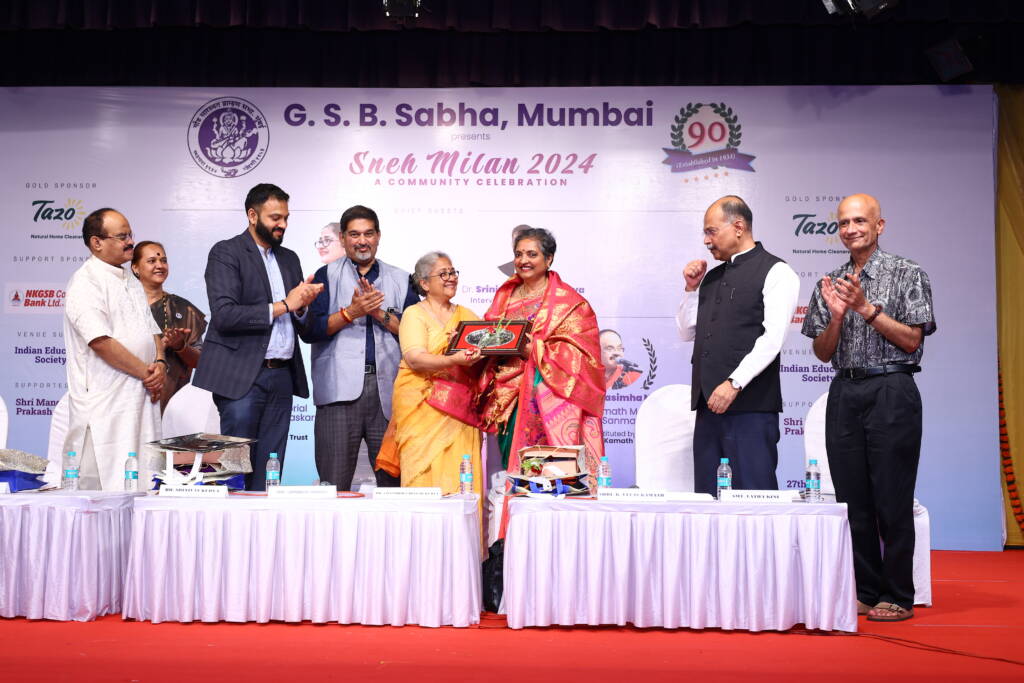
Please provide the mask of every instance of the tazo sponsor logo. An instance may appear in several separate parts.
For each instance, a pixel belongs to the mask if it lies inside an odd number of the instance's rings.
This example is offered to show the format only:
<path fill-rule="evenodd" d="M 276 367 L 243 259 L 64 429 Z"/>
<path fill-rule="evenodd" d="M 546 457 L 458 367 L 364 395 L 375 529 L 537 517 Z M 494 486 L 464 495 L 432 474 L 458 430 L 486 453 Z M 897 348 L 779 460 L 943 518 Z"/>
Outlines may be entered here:
<path fill-rule="evenodd" d="M 82 202 L 78 199 L 67 198 L 62 206 L 56 206 L 56 200 L 46 199 L 40 199 L 32 201 L 34 223 L 47 222 L 60 222 L 62 227 L 68 230 L 74 230 L 81 226 L 85 212 Z"/>
<path fill-rule="evenodd" d="M 838 224 L 833 214 L 827 215 L 825 220 L 821 220 L 817 214 L 811 213 L 801 213 L 791 215 L 794 222 L 794 236 L 809 235 L 814 235 L 835 236 L 838 231 Z"/>
<path fill-rule="evenodd" d="M 742 128 L 733 109 L 725 103 L 699 103 L 689 103 L 681 108 L 670 128 L 670 137 L 673 147 L 662 149 L 668 156 L 661 162 L 668 165 L 673 173 L 684 173 L 722 166 L 729 169 L 754 172 L 751 163 L 756 157 L 739 151 L 742 134 Z"/>
<path fill-rule="evenodd" d="M 234 97 L 224 97 L 211 100 L 198 109 L 191 119 L 188 127 L 187 144 L 191 158 L 199 167 L 211 175 L 228 178 L 244 175 L 256 168 L 266 155 L 269 143 L 269 131 L 265 117 L 255 105 L 243 99 Z"/>

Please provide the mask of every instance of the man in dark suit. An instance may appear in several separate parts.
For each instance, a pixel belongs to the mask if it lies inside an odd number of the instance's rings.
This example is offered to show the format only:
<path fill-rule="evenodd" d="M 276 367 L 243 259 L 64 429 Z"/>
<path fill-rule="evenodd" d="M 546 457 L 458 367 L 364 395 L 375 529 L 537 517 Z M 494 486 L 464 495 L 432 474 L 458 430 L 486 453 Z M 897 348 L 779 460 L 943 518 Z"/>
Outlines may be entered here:
<path fill-rule="evenodd" d="M 258 439 L 250 454 L 254 472 L 247 476 L 246 489 L 264 490 L 268 454 L 276 452 L 283 463 L 288 435 L 293 395 L 310 396 L 295 328 L 303 324 L 306 308 L 323 287 L 303 280 L 298 255 L 280 245 L 287 227 L 289 195 L 273 184 L 260 184 L 250 190 L 244 202 L 249 225 L 243 233 L 214 245 L 209 254 L 205 276 L 211 316 L 202 354 L 192 384 L 212 392 L 219 412 L 222 434 Z"/>

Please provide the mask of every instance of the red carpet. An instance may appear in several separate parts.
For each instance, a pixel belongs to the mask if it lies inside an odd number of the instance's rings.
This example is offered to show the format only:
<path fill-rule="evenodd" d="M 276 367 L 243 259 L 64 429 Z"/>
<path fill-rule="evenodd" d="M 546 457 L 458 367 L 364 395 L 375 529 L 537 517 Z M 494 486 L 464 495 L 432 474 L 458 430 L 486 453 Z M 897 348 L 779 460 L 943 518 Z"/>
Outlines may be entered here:
<path fill-rule="evenodd" d="M 227 681 L 413 681 L 458 680 L 485 681 L 548 679 L 554 681 L 680 681 L 694 676 L 699 681 L 862 681 L 866 679 L 940 681 L 1024 681 L 1024 551 L 990 553 L 937 551 L 933 553 L 933 608 L 917 608 L 914 620 L 896 624 L 878 624 L 860 619 L 860 634 L 786 632 L 753 634 L 742 632 L 640 630 L 614 627 L 507 630 L 501 618 L 485 618 L 478 629 L 441 629 L 292 624 L 160 624 L 125 622 L 115 615 L 89 623 L 63 623 L 14 619 L 0 620 L 0 681 L 72 681 L 181 682 L 188 679 Z"/>

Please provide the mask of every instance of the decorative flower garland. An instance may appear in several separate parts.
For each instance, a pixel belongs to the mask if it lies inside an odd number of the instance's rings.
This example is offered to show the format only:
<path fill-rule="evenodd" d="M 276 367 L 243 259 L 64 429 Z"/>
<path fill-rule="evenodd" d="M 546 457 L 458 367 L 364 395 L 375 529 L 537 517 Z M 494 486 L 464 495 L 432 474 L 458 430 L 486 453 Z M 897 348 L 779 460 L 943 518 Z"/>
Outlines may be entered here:
<path fill-rule="evenodd" d="M 1000 364 L 998 379 L 999 421 L 999 430 L 1001 461 L 1004 479 L 1011 509 L 1019 528 L 1024 532 L 1024 507 L 1020 498 L 1015 475 L 1007 428 L 1004 402 L 1003 383 Z"/>

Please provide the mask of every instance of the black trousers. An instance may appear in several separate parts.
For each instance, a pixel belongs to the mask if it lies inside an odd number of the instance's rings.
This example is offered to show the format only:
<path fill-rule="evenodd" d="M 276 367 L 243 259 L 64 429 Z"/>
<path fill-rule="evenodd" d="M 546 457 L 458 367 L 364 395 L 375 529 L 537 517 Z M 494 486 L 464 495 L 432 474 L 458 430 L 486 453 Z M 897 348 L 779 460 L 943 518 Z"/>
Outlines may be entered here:
<path fill-rule="evenodd" d="M 922 434 L 922 412 L 920 395 L 911 374 L 901 373 L 854 380 L 835 378 L 830 386 L 826 412 L 826 445 L 829 464 L 838 501 L 847 503 L 851 529 L 858 600 L 869 605 L 890 601 L 908 609 L 914 605 L 913 556 L 915 541 L 913 503 Z M 885 548 L 880 549 L 879 536 Z"/>
<path fill-rule="evenodd" d="M 723 414 L 716 414 L 710 411 L 702 396 L 697 409 L 693 440 L 694 490 L 699 493 L 717 494 L 717 482 L 716 473 L 722 457 L 728 458 L 733 475 L 733 489 L 774 490 L 778 488 L 776 473 L 778 458 L 777 445 L 780 437 L 778 412 L 728 411 Z"/>

